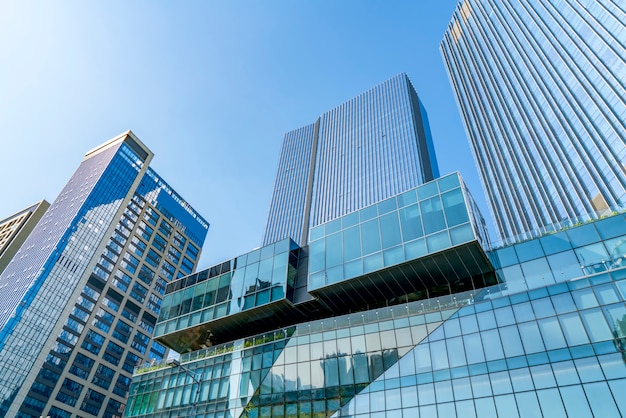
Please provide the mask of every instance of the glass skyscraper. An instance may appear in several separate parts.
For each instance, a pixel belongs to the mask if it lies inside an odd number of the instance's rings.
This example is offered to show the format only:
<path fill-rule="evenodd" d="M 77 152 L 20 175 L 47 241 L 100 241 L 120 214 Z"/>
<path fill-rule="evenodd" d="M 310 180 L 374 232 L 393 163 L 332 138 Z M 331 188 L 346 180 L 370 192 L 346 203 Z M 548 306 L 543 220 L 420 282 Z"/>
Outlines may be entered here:
<path fill-rule="evenodd" d="M 412 188 L 438 177 L 439 173 L 426 112 L 406 74 L 400 74 L 321 115 L 314 123 L 285 134 L 265 234 L 264 245 L 289 237 L 299 244 L 306 244 L 308 229 Z"/>
<path fill-rule="evenodd" d="M 626 13 L 623 3 L 612 0 L 565 1 L 511 0 L 462 0 L 456 9 L 441 44 L 441 50 L 500 238 L 530 237 L 535 230 L 551 230 L 553 224 L 571 224 L 601 216 L 626 205 L 626 49 L 624 40 Z"/>
<path fill-rule="evenodd" d="M 129 131 L 87 153 L 82 163 L 0 276 L 0 416 L 35 417 L 43 416 L 60 417 L 111 417 L 122 416 L 133 369 L 139 363 L 164 359 L 167 348 L 151 339 L 167 283 L 194 271 L 209 224 L 155 172 L 148 166 L 154 154 Z"/>

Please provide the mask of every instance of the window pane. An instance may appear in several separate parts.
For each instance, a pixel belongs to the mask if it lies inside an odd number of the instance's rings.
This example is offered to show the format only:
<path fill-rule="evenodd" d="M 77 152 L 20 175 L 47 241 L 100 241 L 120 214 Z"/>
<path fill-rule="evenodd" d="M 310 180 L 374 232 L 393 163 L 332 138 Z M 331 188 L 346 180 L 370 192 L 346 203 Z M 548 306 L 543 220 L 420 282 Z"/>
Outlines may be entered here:
<path fill-rule="evenodd" d="M 438 196 L 424 201 L 420 203 L 421 212 L 424 222 L 424 229 L 426 234 L 437 232 L 446 228 L 443 210 L 440 198 Z"/>
<path fill-rule="evenodd" d="M 375 219 L 370 221 L 366 222 L 361 225 L 361 229 L 363 252 L 364 255 L 373 253 L 380 250 L 380 235 L 378 221 L 379 220 Z"/>
<path fill-rule="evenodd" d="M 401 243 L 400 229 L 397 212 L 393 212 L 388 214 L 380 217 L 380 224 L 382 239 L 382 248 L 388 248 L 397 245 Z"/>

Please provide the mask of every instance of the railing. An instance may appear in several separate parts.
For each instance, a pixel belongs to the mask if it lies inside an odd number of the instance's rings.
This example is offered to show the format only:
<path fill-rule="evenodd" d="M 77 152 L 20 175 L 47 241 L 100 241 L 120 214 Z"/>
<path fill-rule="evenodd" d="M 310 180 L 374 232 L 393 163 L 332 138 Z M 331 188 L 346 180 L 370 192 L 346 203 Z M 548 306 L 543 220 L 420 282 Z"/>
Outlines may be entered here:
<path fill-rule="evenodd" d="M 240 350 L 257 346 L 272 342 L 283 340 L 293 335 L 296 327 L 290 327 L 277 330 L 235 341 L 214 346 L 188 353 L 184 353 L 180 355 L 180 363 L 187 363 Z M 166 359 L 151 362 L 135 367 L 133 375 L 141 374 L 161 369 L 170 366 Z"/>
<path fill-rule="evenodd" d="M 512 237 L 502 239 L 492 242 L 489 250 L 494 250 L 506 246 L 511 245 L 538 238 L 543 236 L 579 226 L 602 219 L 620 214 L 626 213 L 626 207 L 618 206 L 606 209 L 602 211 L 592 212 L 588 214 L 577 217 L 564 220 L 556 223 L 550 224 L 534 230 L 528 231 L 522 234 Z"/>

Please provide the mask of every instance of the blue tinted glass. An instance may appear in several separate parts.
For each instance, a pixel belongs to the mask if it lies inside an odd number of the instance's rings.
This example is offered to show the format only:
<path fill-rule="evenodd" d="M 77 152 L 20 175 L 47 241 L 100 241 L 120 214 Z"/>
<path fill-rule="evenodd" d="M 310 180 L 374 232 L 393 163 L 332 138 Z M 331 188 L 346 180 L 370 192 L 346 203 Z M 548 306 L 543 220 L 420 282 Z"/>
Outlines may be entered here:
<path fill-rule="evenodd" d="M 529 288 L 536 288 L 545 286 L 554 283 L 553 275 L 545 258 L 540 258 L 523 263 L 521 265 L 528 287 Z"/>
<path fill-rule="evenodd" d="M 358 212 L 354 212 L 354 213 L 349 214 L 341 218 L 342 226 L 344 229 L 358 224 L 359 222 L 359 216 Z"/>
<path fill-rule="evenodd" d="M 384 261 L 384 265 L 387 266 L 398 264 L 404 261 L 404 251 L 402 246 L 397 246 L 397 247 L 386 250 L 383 253 Z"/>
<path fill-rule="evenodd" d="M 600 236 L 604 239 L 612 238 L 621 235 L 626 235 L 626 220 L 623 214 L 598 221 L 594 224 L 598 231 Z"/>
<path fill-rule="evenodd" d="M 608 386 L 606 382 L 595 382 L 595 383 L 584 384 L 584 390 L 590 405 L 593 411 L 593 415 L 598 417 L 621 416 L 616 406 Z"/>
<path fill-rule="evenodd" d="M 548 417 L 561 417 L 565 418 L 567 416 L 564 409 L 560 394 L 557 389 L 546 389 L 537 391 L 537 396 L 539 400 L 543 415 L 543 416 Z"/>
<path fill-rule="evenodd" d="M 515 245 L 515 249 L 520 262 L 531 260 L 540 257 L 544 255 L 542 248 L 538 240 L 531 240 L 526 242 Z"/>
<path fill-rule="evenodd" d="M 321 225 L 311 229 L 309 235 L 309 241 L 313 241 L 323 237 L 324 236 L 325 226 Z"/>
<path fill-rule="evenodd" d="M 463 243 L 474 240 L 475 239 L 474 232 L 472 227 L 470 223 L 449 229 L 451 240 L 453 245 L 457 245 Z"/>
<path fill-rule="evenodd" d="M 360 225 L 361 230 L 362 242 L 362 246 L 363 254 L 369 254 L 380 250 L 380 235 L 378 222 L 377 218 L 364 223 Z"/>
<path fill-rule="evenodd" d="M 450 247 L 450 240 L 449 235 L 447 231 L 444 231 L 439 233 L 431 235 L 426 238 L 428 249 L 430 253 L 444 249 Z"/>
<path fill-rule="evenodd" d="M 377 253 L 370 256 L 364 257 L 363 262 L 364 269 L 364 273 L 366 273 L 382 269 L 383 265 L 383 259 L 381 253 Z"/>
<path fill-rule="evenodd" d="M 437 180 L 437 181 L 439 185 L 439 189 L 443 192 L 451 189 L 460 186 L 459 178 L 457 173 L 453 173 L 445 177 L 443 177 Z"/>
<path fill-rule="evenodd" d="M 377 205 L 373 205 L 368 207 L 367 207 L 359 211 L 360 221 L 363 222 L 374 218 L 378 216 L 378 212 Z"/>
<path fill-rule="evenodd" d="M 604 242 L 605 246 L 609 253 L 610 257 L 610 262 L 613 267 L 620 267 L 626 265 L 626 240 L 623 236 L 619 238 L 612 239 Z"/>
<path fill-rule="evenodd" d="M 380 215 L 387 213 L 393 210 L 397 209 L 396 199 L 397 198 L 393 197 L 391 198 L 383 201 L 379 203 L 378 204 L 378 210 Z"/>
<path fill-rule="evenodd" d="M 359 259 L 354 261 L 345 263 L 344 266 L 344 275 L 346 279 L 355 277 L 359 276 L 363 274 L 362 260 L 360 259 Z"/>
<path fill-rule="evenodd" d="M 506 247 L 496 250 L 495 254 L 500 266 L 504 267 L 518 263 L 517 254 L 515 251 L 514 247 Z"/>
<path fill-rule="evenodd" d="M 361 256 L 361 247 L 360 249 L 361 241 L 360 230 L 358 226 L 353 227 L 342 231 L 343 241 L 343 260 L 348 261 L 352 260 Z"/>
<path fill-rule="evenodd" d="M 540 238 L 540 241 L 546 254 L 552 254 L 570 249 L 571 248 L 571 244 L 565 232 L 559 232 L 561 233 L 550 234 Z"/>
<path fill-rule="evenodd" d="M 582 276 L 582 271 L 580 265 L 573 251 L 568 251 L 548 256 L 547 258 L 551 268 L 554 273 L 555 281 L 561 282 Z"/>
<path fill-rule="evenodd" d="M 403 239 L 405 242 L 423 236 L 423 232 L 420 213 L 418 205 L 412 205 L 405 208 L 399 210 L 401 228 L 402 232 Z"/>
<path fill-rule="evenodd" d="M 608 259 L 608 255 L 604 246 L 602 243 L 597 243 L 574 249 L 579 261 L 581 266 L 600 269 L 591 271 L 589 272 L 604 271 L 604 267 L 601 266 L 601 262 Z M 598 266 L 594 266 L 594 264 L 598 264 Z"/>
<path fill-rule="evenodd" d="M 380 226 L 382 242 L 382 248 L 388 248 L 400 244 L 402 240 L 401 237 L 398 216 L 397 212 L 393 212 L 380 217 Z"/>
<path fill-rule="evenodd" d="M 435 197 L 421 202 L 420 205 L 425 233 L 428 234 L 436 232 L 446 228 L 442 205 L 441 201 L 439 197 Z"/>
<path fill-rule="evenodd" d="M 469 217 L 462 192 L 460 188 L 458 188 L 442 194 L 441 197 L 445 212 L 447 223 L 449 227 L 461 224 L 469 221 Z"/>
<path fill-rule="evenodd" d="M 325 226 L 325 231 L 326 235 L 328 235 L 338 231 L 341 229 L 341 219 L 339 218 L 327 223 Z"/>
<path fill-rule="evenodd" d="M 424 239 L 420 239 L 415 241 L 408 243 L 404 245 L 405 252 L 405 256 L 406 260 L 412 260 L 427 254 L 427 250 L 426 243 Z"/>
<path fill-rule="evenodd" d="M 437 183 L 438 182 L 435 181 L 428 183 L 421 186 L 417 188 L 418 199 L 420 200 L 420 201 L 431 197 L 436 195 L 438 192 L 438 188 Z"/>
<path fill-rule="evenodd" d="M 309 264 L 309 268 L 311 272 L 315 272 L 324 269 L 325 265 L 325 240 L 319 240 L 311 243 L 310 247 Z"/>
<path fill-rule="evenodd" d="M 397 197 L 398 201 L 398 207 L 404 207 L 406 206 L 417 202 L 417 197 L 416 190 L 411 190 L 402 194 Z"/>
<path fill-rule="evenodd" d="M 569 416 L 592 416 L 591 410 L 589 408 L 585 394 L 580 386 L 567 386 L 559 388 L 566 409 Z"/>
<path fill-rule="evenodd" d="M 600 238 L 593 224 L 585 225 L 567 230 L 566 232 L 569 237 L 573 247 L 577 247 L 582 246 L 599 241 Z"/>
<path fill-rule="evenodd" d="M 337 265 L 337 266 L 329 268 L 326 271 L 326 284 L 329 284 L 336 283 L 343 280 L 344 279 L 343 272 L 343 266 L 341 265 Z"/>
<path fill-rule="evenodd" d="M 340 233 L 334 233 L 336 234 L 328 235 L 325 240 L 326 242 L 326 269 L 337 265 L 342 262 L 342 241 Z"/>

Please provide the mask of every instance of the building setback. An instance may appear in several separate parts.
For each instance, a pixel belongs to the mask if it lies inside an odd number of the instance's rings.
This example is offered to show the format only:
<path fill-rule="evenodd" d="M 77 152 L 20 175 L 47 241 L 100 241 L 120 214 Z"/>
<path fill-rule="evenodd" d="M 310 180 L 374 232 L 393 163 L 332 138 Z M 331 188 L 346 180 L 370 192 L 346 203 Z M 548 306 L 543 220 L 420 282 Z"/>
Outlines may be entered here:
<path fill-rule="evenodd" d="M 306 244 L 308 229 L 407 190 L 438 177 L 439 173 L 426 112 L 406 73 L 398 75 L 323 114 L 313 124 L 285 133 L 263 245 L 289 237 L 301 245 Z"/>
<path fill-rule="evenodd" d="M 534 231 L 549 231 L 607 214 L 626 205 L 626 91 L 624 87 L 626 54 L 624 39 L 626 16 L 623 5 L 611 0 L 574 1 L 464 0 L 459 3 L 441 43 L 441 51 L 500 238 L 511 240 L 532 237 Z"/>
<path fill-rule="evenodd" d="M 4 270 L 15 254 L 41 218 L 49 206 L 47 201 L 43 200 L 0 221 L 0 274 Z"/>
<path fill-rule="evenodd" d="M 209 224 L 198 214 L 149 166 L 154 155 L 130 130 L 87 153 L 77 170 L 0 276 L 0 415 L 23 417 L 72 417 L 77 416 L 120 417 L 124 409 L 132 372 L 135 365 L 148 361 L 160 361 L 168 349 L 151 339 L 167 282 L 194 271 Z"/>

